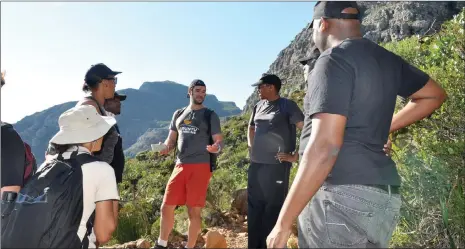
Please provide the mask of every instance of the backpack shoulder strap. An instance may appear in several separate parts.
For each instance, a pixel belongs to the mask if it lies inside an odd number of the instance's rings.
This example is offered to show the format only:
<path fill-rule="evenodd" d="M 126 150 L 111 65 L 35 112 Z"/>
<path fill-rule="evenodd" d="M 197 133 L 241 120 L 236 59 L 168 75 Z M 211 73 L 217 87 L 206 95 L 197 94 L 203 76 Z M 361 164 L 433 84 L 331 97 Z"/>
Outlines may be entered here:
<path fill-rule="evenodd" d="M 175 126 L 177 120 L 187 108 L 187 107 L 187 106 L 180 109 L 176 110 L 174 117 Z M 176 161 L 177 147 L 177 139 L 176 139 L 174 148 L 173 153 L 173 157 L 174 161 Z"/>
<path fill-rule="evenodd" d="M 212 135 L 213 135 L 211 129 L 211 117 L 214 111 L 208 108 L 205 109 L 204 116 L 205 120 L 207 123 L 207 132 L 209 139 L 209 144 L 213 144 L 214 142 Z M 213 172 L 216 168 L 216 163 L 217 155 L 215 154 L 209 153 L 210 157 L 210 172 Z"/>
<path fill-rule="evenodd" d="M 106 112 L 105 110 L 96 99 L 92 96 L 86 96 L 85 98 L 93 100 L 97 105 L 100 111 L 102 116 L 106 116 Z"/>
<path fill-rule="evenodd" d="M 182 115 L 187 108 L 187 107 L 188 106 L 184 107 L 175 111 L 174 117 L 174 121 L 176 122 L 178 118 Z"/>
<path fill-rule="evenodd" d="M 208 126 L 207 135 L 208 133 L 210 135 L 210 139 L 211 143 L 213 139 L 211 137 L 212 136 L 211 131 L 211 118 L 212 114 L 214 111 L 208 108 L 207 107 L 204 113 L 204 116 Z"/>
<path fill-rule="evenodd" d="M 92 155 L 86 153 L 82 153 L 75 156 L 75 159 L 81 166 L 88 163 L 94 162 L 101 161 L 100 159 Z"/>

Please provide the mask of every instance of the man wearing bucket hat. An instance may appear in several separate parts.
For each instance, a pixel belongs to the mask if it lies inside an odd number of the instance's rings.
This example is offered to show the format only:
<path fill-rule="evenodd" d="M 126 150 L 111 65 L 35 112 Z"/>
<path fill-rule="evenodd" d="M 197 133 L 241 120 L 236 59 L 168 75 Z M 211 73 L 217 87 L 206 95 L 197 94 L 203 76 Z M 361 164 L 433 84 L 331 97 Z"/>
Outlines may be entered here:
<path fill-rule="evenodd" d="M 384 146 L 388 141 L 389 134 L 409 125 L 429 115 L 443 104 L 446 97 L 444 90 L 426 74 L 399 57 L 371 41 L 362 37 L 359 9 L 356 2 L 334 1 L 320 1 L 315 5 L 312 24 L 313 33 L 312 37 L 321 54 L 316 62 L 308 81 L 308 90 L 305 99 L 305 122 L 300 141 L 301 162 L 294 181 L 282 209 L 278 220 L 267 240 L 268 248 L 281 248 L 287 243 L 293 221 L 298 217 L 299 234 L 298 239 L 300 248 L 363 247 L 387 248 L 400 214 L 401 202 L 399 186 L 400 180 L 395 163 L 384 151 Z M 393 116 L 398 95 L 411 100 L 405 107 Z"/>
<path fill-rule="evenodd" d="M 113 169 L 109 164 L 91 155 L 101 149 L 103 137 L 117 121 L 113 117 L 102 117 L 93 106 L 86 105 L 72 108 L 64 112 L 59 118 L 59 131 L 49 142 L 56 147 L 58 154 L 48 158 L 39 168 L 28 184 L 22 189 L 15 207 L 16 213 L 8 215 L 2 220 L 7 226 L 2 232 L 2 247 L 17 248 L 43 247 L 54 248 L 60 247 L 75 248 L 96 248 L 92 241 L 88 239 L 93 227 L 99 245 L 108 242 L 117 225 L 118 205 L 119 196 Z M 92 227 L 87 226 L 89 219 L 95 210 L 95 220 Z M 22 205 L 23 201 L 31 196 L 35 198 L 27 201 L 27 206 Z M 52 237 L 54 240 L 43 240 L 42 237 Z M 41 202 L 41 196 L 45 196 L 47 201 Z M 27 240 L 22 239 L 25 233 L 29 236 Z M 33 216 L 34 224 L 30 223 Z"/>

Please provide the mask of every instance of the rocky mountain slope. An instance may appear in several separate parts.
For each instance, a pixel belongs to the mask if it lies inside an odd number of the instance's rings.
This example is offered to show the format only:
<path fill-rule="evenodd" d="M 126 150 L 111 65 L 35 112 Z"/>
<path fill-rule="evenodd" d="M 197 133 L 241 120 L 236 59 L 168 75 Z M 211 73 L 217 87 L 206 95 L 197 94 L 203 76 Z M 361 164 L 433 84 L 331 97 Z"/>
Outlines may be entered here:
<path fill-rule="evenodd" d="M 465 6 L 465 2 L 407 2 L 358 2 L 361 13 L 363 17 L 362 24 L 364 37 L 378 43 L 400 40 L 413 35 L 428 35 L 438 30 L 443 22 L 450 19 L 461 10 Z M 291 43 L 278 54 L 277 58 L 271 65 L 267 73 L 275 73 L 283 80 L 283 84 L 288 84 L 283 87 L 283 94 L 286 95 L 296 89 L 304 89 L 306 86 L 306 82 L 304 82 L 303 73 L 299 60 L 309 57 L 311 69 L 319 55 L 319 52 L 314 45 L 312 38 L 312 29 L 308 29 L 304 27 Z M 258 100 L 258 96 L 254 93 L 249 97 L 243 110 L 245 112 L 249 111 Z"/>
<path fill-rule="evenodd" d="M 118 123 L 123 139 L 123 149 L 130 149 L 127 155 L 132 156 L 139 152 L 150 148 L 150 143 L 157 143 L 165 139 L 167 134 L 167 127 L 174 111 L 188 104 L 188 99 L 186 98 L 187 86 L 175 82 L 167 81 L 161 82 L 144 82 L 139 89 L 125 89 L 117 92 L 125 94 L 129 97 L 122 104 L 122 108 L 121 115 L 117 116 Z M 58 117 L 66 110 L 74 106 L 76 101 L 60 104 L 26 117 L 13 125 L 24 140 L 30 144 L 35 155 L 39 163 L 44 160 L 44 153 L 50 139 L 58 130 Z M 205 104 L 214 110 L 221 117 L 231 116 L 240 113 L 240 109 L 232 102 L 224 102 L 217 99 L 215 95 L 207 95 Z"/>

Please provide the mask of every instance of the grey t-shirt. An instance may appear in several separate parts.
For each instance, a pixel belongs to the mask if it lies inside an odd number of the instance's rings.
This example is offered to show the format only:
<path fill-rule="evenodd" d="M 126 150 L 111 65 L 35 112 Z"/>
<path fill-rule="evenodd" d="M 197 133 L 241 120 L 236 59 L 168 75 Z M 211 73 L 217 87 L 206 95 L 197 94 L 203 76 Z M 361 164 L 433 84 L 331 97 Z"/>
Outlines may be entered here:
<path fill-rule="evenodd" d="M 308 89 L 304 100 L 305 124 L 302 132 L 299 152 L 302 155 L 311 135 L 312 115 L 319 113 L 330 113 L 346 116 L 347 120 L 343 144 L 332 171 L 326 180 L 333 184 L 383 184 L 400 185 L 400 180 L 394 161 L 383 152 L 383 146 L 387 142 L 397 96 L 407 97 L 419 90 L 428 82 L 429 76 L 405 61 L 400 57 L 367 39 L 347 39 L 338 46 L 323 52 L 317 61 L 308 81 Z"/>
<path fill-rule="evenodd" d="M 177 146 L 178 151 L 177 154 L 177 163 L 210 163 L 210 155 L 205 146 L 210 145 L 209 140 L 210 134 L 207 134 L 208 128 L 208 124 L 205 118 L 205 110 L 208 108 L 204 108 L 197 110 L 191 110 L 188 106 L 179 117 L 175 121 L 175 118 L 179 110 L 174 113 L 171 123 L 170 129 L 178 133 Z M 211 115 L 211 135 L 215 135 L 221 133 L 220 121 L 218 116 L 214 111 Z"/>
<path fill-rule="evenodd" d="M 255 106 L 249 122 L 250 126 L 255 126 L 255 134 L 250 157 L 252 162 L 266 164 L 277 164 L 281 163 L 276 158 L 277 152 L 284 152 L 288 153 L 293 152 L 290 148 L 290 141 L 295 141 L 295 138 L 291 138 L 289 123 L 295 124 L 304 120 L 304 115 L 296 103 L 288 99 L 286 104 L 284 103 L 285 99 L 278 99 L 274 101 L 260 100 Z M 280 108 L 280 107 L 288 109 L 287 111 Z"/>

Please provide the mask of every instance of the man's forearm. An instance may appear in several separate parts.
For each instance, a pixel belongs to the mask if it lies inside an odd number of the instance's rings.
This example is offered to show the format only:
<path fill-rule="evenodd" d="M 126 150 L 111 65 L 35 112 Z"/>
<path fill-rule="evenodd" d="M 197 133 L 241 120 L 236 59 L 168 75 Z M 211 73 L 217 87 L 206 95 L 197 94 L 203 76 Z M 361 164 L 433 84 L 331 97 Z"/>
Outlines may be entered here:
<path fill-rule="evenodd" d="M 336 146 L 322 140 L 321 142 L 310 142 L 303 155 L 297 174 L 291 187 L 288 195 L 281 210 L 277 223 L 277 225 L 286 228 L 290 228 L 293 222 L 301 212 L 321 186 L 331 171 L 336 160 L 339 149 L 339 146 Z"/>
<path fill-rule="evenodd" d="M 394 116 L 391 123 L 390 133 L 394 132 L 407 126 L 426 117 L 440 107 L 445 100 L 442 98 L 437 98 L 433 97 L 431 98 L 424 98 L 410 101 L 408 104 L 397 113 Z"/>
<path fill-rule="evenodd" d="M 248 147 L 252 147 L 255 133 L 255 130 L 253 126 L 249 126 L 248 130 L 247 139 L 248 143 Z"/>
<path fill-rule="evenodd" d="M 168 136 L 164 143 L 168 148 L 169 151 L 173 150 L 175 146 L 176 142 L 176 140 L 169 136 L 169 138 Z"/>

